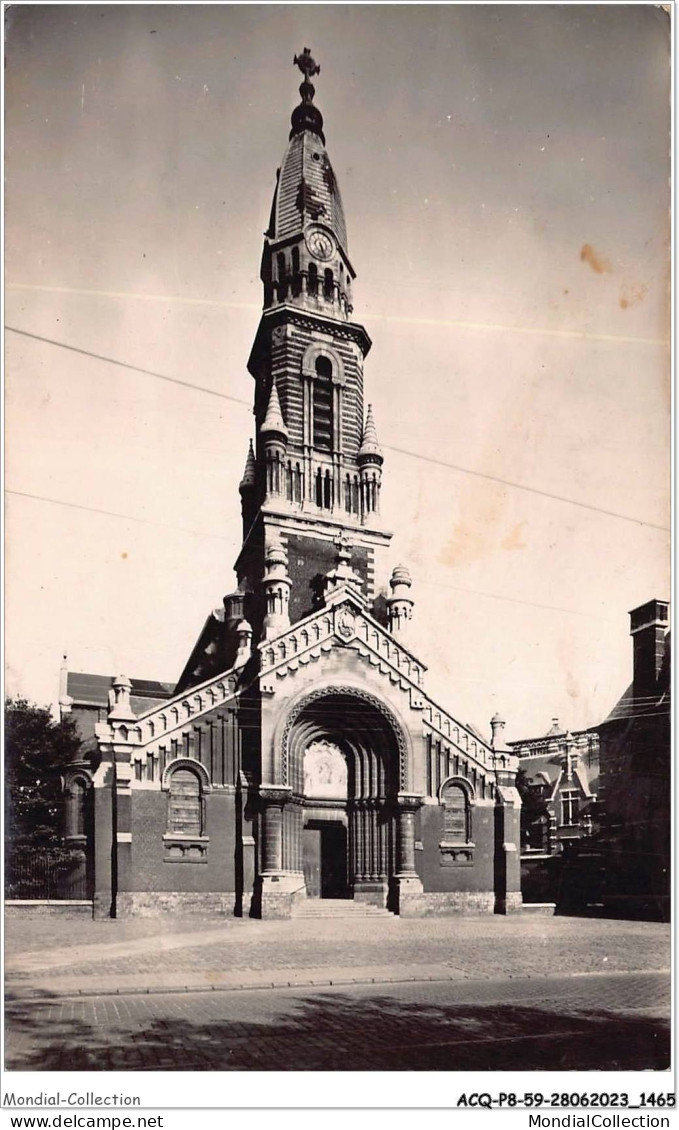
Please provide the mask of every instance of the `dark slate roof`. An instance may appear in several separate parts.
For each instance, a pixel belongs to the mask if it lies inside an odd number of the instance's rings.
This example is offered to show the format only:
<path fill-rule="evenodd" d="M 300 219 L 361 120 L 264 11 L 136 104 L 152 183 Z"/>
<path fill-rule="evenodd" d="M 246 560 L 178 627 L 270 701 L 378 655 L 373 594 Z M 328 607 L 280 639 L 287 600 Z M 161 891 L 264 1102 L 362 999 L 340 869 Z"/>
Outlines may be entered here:
<path fill-rule="evenodd" d="M 510 741 L 507 744 L 511 747 L 534 745 L 540 748 L 540 753 L 543 749 L 547 750 L 550 741 L 565 740 L 568 734 L 568 730 L 556 730 L 552 728 L 544 734 L 536 737 L 519 739 Z M 580 738 L 595 731 L 596 727 L 591 727 L 586 729 L 571 731 L 570 734 L 571 738 L 576 739 Z M 517 751 L 517 756 L 531 756 L 530 754 Z"/>
<path fill-rule="evenodd" d="M 647 715 L 652 715 L 658 712 L 669 712 L 670 708 L 671 674 L 671 632 L 667 631 L 664 637 L 664 652 L 663 659 L 657 682 L 656 695 L 644 701 L 635 702 L 634 691 L 634 684 L 631 683 L 606 717 L 595 729 L 611 723 L 638 718 Z"/>
<path fill-rule="evenodd" d="M 551 790 L 563 774 L 562 756 L 557 754 L 553 756 L 535 756 L 521 761 L 521 767 L 525 773 L 529 783 L 535 785 L 549 785 Z M 585 794 L 596 791 L 598 783 L 598 776 L 582 762 L 574 768 L 574 775 Z"/>
<path fill-rule="evenodd" d="M 522 758 L 521 768 L 524 770 L 529 781 L 536 783 L 545 783 L 542 774 L 545 774 L 548 780 L 553 784 L 561 773 L 562 769 L 561 762 L 561 755 L 555 754 L 556 755 L 532 756 L 529 761 L 524 762 Z"/>
<path fill-rule="evenodd" d="M 107 706 L 109 693 L 114 676 L 75 672 L 67 672 L 67 693 L 77 705 Z M 152 699 L 161 701 L 171 697 L 174 691 L 174 684 L 148 680 L 133 679 L 132 684 L 131 697 L 146 700 Z"/>
<path fill-rule="evenodd" d="M 270 234 L 277 240 L 296 234 L 301 231 L 310 223 L 320 223 L 334 232 L 342 249 L 347 253 L 347 232 L 343 206 L 339 190 L 326 150 L 319 136 L 307 129 L 292 137 L 284 156 L 274 200 L 273 212 L 274 226 Z"/>
<path fill-rule="evenodd" d="M 604 725 L 611 722 L 627 719 L 634 711 L 633 706 L 634 702 L 633 685 L 631 683 L 600 725 Z"/>

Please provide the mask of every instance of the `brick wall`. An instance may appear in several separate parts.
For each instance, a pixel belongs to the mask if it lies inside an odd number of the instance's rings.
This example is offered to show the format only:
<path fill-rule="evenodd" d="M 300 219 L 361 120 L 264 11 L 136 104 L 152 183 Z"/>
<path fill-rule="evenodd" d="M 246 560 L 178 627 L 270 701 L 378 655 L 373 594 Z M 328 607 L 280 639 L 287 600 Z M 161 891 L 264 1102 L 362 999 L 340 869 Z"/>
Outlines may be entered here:
<path fill-rule="evenodd" d="M 167 829 L 168 793 L 159 791 L 139 790 L 132 793 L 131 831 L 132 835 L 130 869 L 125 884 L 127 891 L 190 892 L 230 892 L 235 890 L 235 794 L 230 791 L 214 791 L 205 796 L 206 812 L 205 830 L 209 838 L 206 862 L 169 862 L 164 858 L 165 850 L 163 835 Z"/>
<path fill-rule="evenodd" d="M 315 593 L 317 593 L 323 577 L 335 567 L 337 559 L 337 548 L 333 542 L 300 535 L 289 534 L 286 539 L 288 558 L 288 573 L 293 583 L 290 598 L 290 621 L 295 622 L 303 618 L 313 610 Z M 367 580 L 372 554 L 369 549 L 355 546 L 352 551 L 351 566 L 365 581 L 363 591 L 367 596 Z"/>
<path fill-rule="evenodd" d="M 439 844 L 443 837 L 443 806 L 424 805 L 419 814 L 420 825 L 418 838 L 423 846 L 422 850 L 416 850 L 416 867 L 426 892 L 492 892 L 494 888 L 494 809 L 492 805 L 472 807 L 472 840 L 474 844 L 473 864 L 442 865 L 442 855 Z"/>

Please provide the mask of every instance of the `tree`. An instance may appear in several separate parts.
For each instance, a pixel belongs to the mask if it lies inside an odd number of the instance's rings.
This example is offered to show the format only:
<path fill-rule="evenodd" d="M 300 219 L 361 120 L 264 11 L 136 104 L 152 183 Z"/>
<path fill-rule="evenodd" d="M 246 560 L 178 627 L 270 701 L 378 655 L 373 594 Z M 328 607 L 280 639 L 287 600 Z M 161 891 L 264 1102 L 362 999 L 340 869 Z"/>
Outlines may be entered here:
<path fill-rule="evenodd" d="M 548 817 L 549 811 L 545 796 L 545 791 L 544 787 L 532 785 L 524 769 L 520 768 L 517 773 L 516 780 L 516 787 L 522 800 L 521 819 L 521 843 L 522 847 L 530 845 L 531 839 L 535 837 L 536 827 L 539 821 L 544 822 L 544 818 Z M 538 827 L 542 828 L 542 822 Z M 541 840 L 545 837 L 541 834 Z"/>
<path fill-rule="evenodd" d="M 5 725 L 6 813 L 6 839 L 13 845 L 47 850 L 58 848 L 61 842 L 62 817 L 61 777 L 65 768 L 77 758 L 81 743 L 74 721 L 68 718 L 59 722 L 54 721 L 49 710 L 19 697 L 6 699 Z"/>

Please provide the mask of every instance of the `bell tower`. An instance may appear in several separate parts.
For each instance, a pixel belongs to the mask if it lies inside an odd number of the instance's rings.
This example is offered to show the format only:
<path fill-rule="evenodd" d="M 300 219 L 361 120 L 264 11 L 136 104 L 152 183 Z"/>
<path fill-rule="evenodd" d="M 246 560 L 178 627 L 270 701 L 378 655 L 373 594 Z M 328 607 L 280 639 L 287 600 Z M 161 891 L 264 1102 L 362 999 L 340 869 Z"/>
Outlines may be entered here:
<path fill-rule="evenodd" d="M 243 546 L 234 568 L 258 639 L 267 613 L 262 583 L 271 546 L 285 553 L 291 585 L 288 608 L 291 623 L 300 619 L 322 603 L 326 577 L 350 551 L 350 567 L 361 580 L 361 592 L 369 608 L 377 595 L 376 575 L 382 571 L 378 560 L 392 537 L 380 524 L 380 493 L 383 458 L 371 407 L 364 409 L 363 364 L 372 343 L 364 327 L 353 319 L 353 288 L 356 275 L 348 254 L 347 227 L 339 188 L 325 145 L 323 117 L 314 103 L 315 89 L 310 79 L 321 71 L 307 47 L 293 61 L 303 74 L 300 104 L 293 110 L 288 145 L 278 172 L 269 223 L 265 233 L 260 275 L 263 287 L 263 311 L 247 367 L 254 380 L 255 437 L 240 487 L 243 507 Z"/>

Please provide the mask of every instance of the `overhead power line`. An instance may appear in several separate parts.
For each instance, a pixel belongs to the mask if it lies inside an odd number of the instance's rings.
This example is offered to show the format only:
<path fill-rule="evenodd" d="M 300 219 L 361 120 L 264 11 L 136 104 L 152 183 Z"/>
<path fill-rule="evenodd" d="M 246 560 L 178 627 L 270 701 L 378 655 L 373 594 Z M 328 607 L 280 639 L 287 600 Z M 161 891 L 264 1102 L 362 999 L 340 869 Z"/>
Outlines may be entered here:
<path fill-rule="evenodd" d="M 198 538 L 210 538 L 232 543 L 230 538 L 218 534 L 193 530 L 105 509 L 74 503 L 64 500 L 22 491 L 6 489 L 6 494 L 82 511 L 99 514 L 129 522 L 137 522 L 189 534 Z M 498 600 L 509 603 L 524 605 L 548 611 L 555 611 L 573 615 L 588 616 L 589 614 L 578 610 L 546 605 L 521 599 L 481 591 L 430 580 L 422 579 L 421 585 L 450 589 L 486 599 Z"/>
<path fill-rule="evenodd" d="M 609 517 L 669 533 L 669 527 L 541 489 L 444 460 L 389 444 L 381 445 L 387 450 L 464 474 L 570 505 Z M 235 403 L 250 408 L 250 403 L 244 400 L 205 386 L 202 386 L 101 355 L 64 343 L 9 326 L 5 326 L 6 330 L 37 341 L 70 351 L 107 363 Z"/>
<path fill-rule="evenodd" d="M 384 448 L 392 451 L 466 474 L 484 479 L 492 482 L 537 495 L 621 520 L 668 532 L 671 528 L 635 517 L 563 496 L 537 488 L 465 467 L 443 460 L 417 453 L 391 445 L 383 444 Z"/>
<path fill-rule="evenodd" d="M 668 338 L 660 338 L 601 333 L 593 330 L 572 330 L 555 327 L 469 321 L 464 319 L 425 318 L 404 314 L 389 314 L 369 310 L 370 319 L 406 325 L 465 330 L 475 332 L 512 334 L 620 344 L 658 345 L 666 348 L 671 344 Z M 202 298 L 179 295 L 121 291 L 109 291 L 90 288 L 80 288 L 19 283 L 6 283 L 6 290 L 54 293 L 87 297 L 158 302 L 181 305 L 200 306 L 225 309 L 248 310 L 259 313 L 262 305 L 255 303 L 236 302 L 232 300 Z M 395 280 L 389 276 L 389 288 L 417 290 L 418 286 L 405 284 L 401 280 Z M 457 294 L 453 288 L 437 288 L 437 294 Z M 239 275 L 254 279 L 250 271 L 238 270 Z M 487 300 L 492 303 L 495 296 L 491 295 Z"/>
<path fill-rule="evenodd" d="M 199 538 L 212 538 L 232 543 L 233 539 L 214 533 L 207 533 L 152 520 L 82 504 L 75 503 L 64 500 L 27 492 L 6 488 L 4 493 L 11 495 L 49 503 L 60 506 L 98 514 L 127 521 L 159 527 L 186 533 Z"/>
<path fill-rule="evenodd" d="M 251 404 L 246 400 L 232 396 L 206 386 L 200 386 L 184 380 L 153 371 L 125 362 L 71 345 L 57 340 L 51 339 L 9 326 L 5 326 L 5 330 L 36 341 L 76 353 L 90 358 L 144 375 L 242 405 L 250 408 Z"/>
<path fill-rule="evenodd" d="M 608 617 L 585 611 L 555 606 L 547 605 L 518 598 L 514 598 L 455 585 L 431 579 L 417 577 L 417 587 L 422 586 L 426 587 L 431 586 L 463 592 L 486 599 L 493 599 L 516 604 L 524 605 L 540 609 L 553 611 L 582 616 L 588 619 L 599 619 L 610 620 L 614 617 Z"/>

